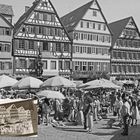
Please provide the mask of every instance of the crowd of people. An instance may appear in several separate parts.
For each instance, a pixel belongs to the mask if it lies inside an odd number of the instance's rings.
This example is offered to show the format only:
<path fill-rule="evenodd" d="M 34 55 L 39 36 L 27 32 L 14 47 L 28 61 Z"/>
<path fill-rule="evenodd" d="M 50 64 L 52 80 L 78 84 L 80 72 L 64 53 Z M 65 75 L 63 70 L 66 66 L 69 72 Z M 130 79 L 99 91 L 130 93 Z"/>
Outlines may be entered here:
<path fill-rule="evenodd" d="M 119 90 L 95 89 L 91 91 L 77 90 L 76 89 L 67 91 L 67 89 L 62 91 L 62 92 L 65 97 L 65 99 L 49 99 L 45 97 L 38 97 L 33 94 L 32 95 L 27 93 L 25 98 L 32 97 L 37 97 L 38 101 L 38 124 L 45 124 L 43 125 L 53 124 L 53 122 L 58 122 L 54 125 L 59 124 L 64 126 L 64 122 L 71 122 L 75 124 L 76 125 L 82 125 L 84 129 L 85 129 L 90 133 L 94 131 L 94 121 L 99 121 L 102 119 L 107 119 L 109 113 L 113 113 L 111 114 L 116 117 L 116 118 L 123 127 L 123 131 L 122 135 L 128 135 L 128 130 L 129 126 L 137 125 L 137 120 L 140 119 L 139 111 L 140 109 L 140 100 L 138 97 L 138 90 L 134 89 L 128 92 L 126 88 Z M 18 98 L 16 93 L 15 95 L 15 93 L 9 98 Z M 3 92 L 1 99 L 2 98 L 7 98 L 5 93 Z"/>

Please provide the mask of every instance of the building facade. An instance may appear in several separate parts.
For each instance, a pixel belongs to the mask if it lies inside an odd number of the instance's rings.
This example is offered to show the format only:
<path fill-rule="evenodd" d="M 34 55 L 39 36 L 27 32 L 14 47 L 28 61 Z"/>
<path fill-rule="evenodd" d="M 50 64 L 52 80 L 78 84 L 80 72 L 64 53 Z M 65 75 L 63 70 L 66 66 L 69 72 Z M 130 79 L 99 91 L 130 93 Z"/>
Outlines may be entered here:
<path fill-rule="evenodd" d="M 102 72 L 109 73 L 110 71 L 110 57 L 109 50 L 111 46 L 111 35 L 112 35 L 102 11 L 97 1 L 98 0 L 93 0 L 88 3 L 69 13 L 62 17 L 61 19 L 69 34 L 73 41 L 73 78 L 76 79 L 84 80 L 86 83 L 86 79 L 91 79 L 98 73 L 104 73 Z"/>
<path fill-rule="evenodd" d="M 109 26 L 112 31 L 114 36 L 113 37 L 111 53 L 111 77 L 117 78 L 120 79 L 134 79 L 139 77 L 140 79 L 140 34 L 136 24 L 132 16 L 127 18 L 123 19 L 109 24 Z"/>
<path fill-rule="evenodd" d="M 63 26 L 59 18 L 57 13 L 50 0 L 36 0 L 33 3 L 32 7 L 27 7 L 25 8 L 25 12 L 19 19 L 15 25 L 14 32 L 13 41 L 13 45 L 14 69 L 14 73 L 16 77 L 22 77 L 25 75 L 29 75 L 35 73 L 36 73 L 36 66 L 37 64 L 36 59 L 37 59 L 39 55 L 41 55 L 41 59 L 43 63 L 43 71 L 42 76 L 45 78 L 52 77 L 50 76 L 60 75 L 65 77 L 70 78 L 71 74 L 71 69 L 72 69 L 71 65 L 72 61 L 71 44 L 71 40 L 67 32 Z"/>
<path fill-rule="evenodd" d="M 12 20 L 14 13 L 13 15 L 13 11 L 12 6 L 0 4 L 0 74 L 5 74 L 12 75 L 13 73 L 13 63 L 12 63 L 13 61 L 11 53 L 12 51 L 12 41 L 13 29 Z"/>

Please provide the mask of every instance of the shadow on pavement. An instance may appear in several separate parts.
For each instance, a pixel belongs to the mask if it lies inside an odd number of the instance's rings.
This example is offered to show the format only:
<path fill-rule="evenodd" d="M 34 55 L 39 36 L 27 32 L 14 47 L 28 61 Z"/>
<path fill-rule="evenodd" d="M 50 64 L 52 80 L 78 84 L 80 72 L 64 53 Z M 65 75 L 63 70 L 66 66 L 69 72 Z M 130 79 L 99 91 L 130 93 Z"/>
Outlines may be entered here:
<path fill-rule="evenodd" d="M 60 130 L 63 131 L 76 132 L 85 132 L 86 133 L 88 131 L 82 128 L 78 128 L 70 127 L 72 128 L 62 127 L 55 127 L 55 128 Z"/>
<path fill-rule="evenodd" d="M 93 131 L 93 135 L 102 136 L 111 135 L 115 135 L 116 132 L 108 133 L 100 132 L 96 132 L 94 133 Z"/>
<path fill-rule="evenodd" d="M 119 128 L 117 127 L 111 127 L 113 128 L 105 127 L 101 127 L 97 129 L 118 129 L 119 131 Z"/>
<path fill-rule="evenodd" d="M 140 140 L 140 125 L 136 125 L 138 126 L 132 126 L 129 128 L 129 132 L 128 136 L 122 136 L 121 134 L 122 130 L 119 129 L 110 140 Z"/>

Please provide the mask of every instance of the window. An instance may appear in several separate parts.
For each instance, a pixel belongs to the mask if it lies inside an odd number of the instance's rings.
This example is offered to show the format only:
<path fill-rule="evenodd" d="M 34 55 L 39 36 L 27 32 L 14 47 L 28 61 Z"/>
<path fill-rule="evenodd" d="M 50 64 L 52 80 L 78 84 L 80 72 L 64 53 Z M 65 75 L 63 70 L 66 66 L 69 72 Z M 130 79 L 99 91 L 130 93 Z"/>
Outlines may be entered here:
<path fill-rule="evenodd" d="M 87 22 L 87 28 L 89 28 L 89 22 Z"/>
<path fill-rule="evenodd" d="M 20 64 L 20 68 L 26 69 L 27 67 L 27 63 L 25 59 L 20 59 L 20 63 L 18 64 Z"/>
<path fill-rule="evenodd" d="M 78 71 L 80 69 L 80 65 L 79 67 L 80 63 L 77 61 L 75 61 L 74 65 L 75 63 L 75 71 Z"/>
<path fill-rule="evenodd" d="M 101 30 L 101 24 L 98 24 L 98 30 Z"/>
<path fill-rule="evenodd" d="M 56 52 L 61 52 L 61 44 L 60 43 L 56 43 Z"/>
<path fill-rule="evenodd" d="M 55 15 L 53 13 L 51 16 L 51 21 L 54 22 L 55 22 Z"/>
<path fill-rule="evenodd" d="M 39 34 L 43 34 L 42 26 L 39 26 Z"/>
<path fill-rule="evenodd" d="M 25 47 L 25 40 L 19 40 L 19 49 L 24 49 Z"/>
<path fill-rule="evenodd" d="M 88 71 L 92 71 L 93 69 L 93 67 L 92 62 L 88 62 Z"/>
<path fill-rule="evenodd" d="M 41 20 L 42 22 L 43 18 L 43 13 L 39 13 L 39 20 Z"/>
<path fill-rule="evenodd" d="M 43 42 L 43 51 L 49 51 L 49 47 L 48 42 Z"/>
<path fill-rule="evenodd" d="M 5 62 L 4 65 L 4 70 L 7 70 L 12 69 L 12 63 L 10 62 Z"/>
<path fill-rule="evenodd" d="M 90 54 L 91 54 L 91 47 L 87 47 L 87 53 Z"/>
<path fill-rule="evenodd" d="M 35 59 L 29 59 L 29 69 L 35 69 Z"/>
<path fill-rule="evenodd" d="M 93 16 L 96 17 L 97 15 L 97 11 L 94 10 L 93 12 Z"/>
<path fill-rule="evenodd" d="M 10 36 L 11 34 L 11 30 L 7 28 L 5 30 L 5 35 L 6 35 Z"/>
<path fill-rule="evenodd" d="M 34 48 L 34 41 L 29 41 L 29 49 L 33 50 Z"/>
<path fill-rule="evenodd" d="M 87 62 L 83 62 L 82 70 L 85 71 L 87 70 Z"/>
<path fill-rule="evenodd" d="M 130 39 L 129 43 L 129 47 L 132 47 L 132 41 Z"/>
<path fill-rule="evenodd" d="M 51 70 L 56 70 L 56 61 L 51 61 Z"/>
<path fill-rule="evenodd" d="M 65 61 L 65 70 L 70 70 L 70 61 Z"/>
<path fill-rule="evenodd" d="M 83 47 L 83 53 L 87 53 L 87 48 L 85 47 Z"/>
<path fill-rule="evenodd" d="M 47 13 L 43 13 L 43 20 L 46 21 L 47 21 Z"/>
<path fill-rule="evenodd" d="M 10 44 L 5 44 L 5 50 L 6 52 L 10 52 Z"/>
<path fill-rule="evenodd" d="M 80 53 L 83 53 L 83 47 L 81 45 L 80 49 Z"/>
<path fill-rule="evenodd" d="M 90 40 L 90 34 L 88 34 L 88 40 Z"/>
<path fill-rule="evenodd" d="M 64 62 L 60 61 L 59 62 L 59 70 L 63 70 L 63 66 L 62 63 Z"/>
<path fill-rule="evenodd" d="M 51 14 L 47 14 L 47 21 L 51 21 Z"/>
<path fill-rule="evenodd" d="M 84 38 L 86 41 L 87 37 L 87 34 L 84 34 Z"/>
<path fill-rule="evenodd" d="M 47 65 L 48 64 L 47 61 L 43 61 L 43 69 L 47 69 L 48 68 Z"/>
<path fill-rule="evenodd" d="M 92 40 L 95 40 L 96 42 L 97 38 L 97 35 L 93 34 L 92 36 Z"/>
<path fill-rule="evenodd" d="M 95 23 L 93 23 L 93 29 L 95 29 Z"/>
<path fill-rule="evenodd" d="M 0 51 L 2 51 L 2 46 L 4 45 L 0 44 Z"/>
<path fill-rule="evenodd" d="M 64 43 L 64 52 L 68 52 L 69 50 L 69 44 L 68 43 Z"/>
<path fill-rule="evenodd" d="M 96 52 L 96 51 L 95 47 L 92 47 L 92 53 L 95 54 Z"/>
<path fill-rule="evenodd" d="M 106 25 L 103 25 L 103 29 L 105 32 L 106 28 Z"/>
<path fill-rule="evenodd" d="M 80 47 L 79 46 L 75 46 L 76 48 L 76 52 L 80 52 Z"/>
<path fill-rule="evenodd" d="M 81 40 L 83 40 L 83 33 L 81 33 Z"/>
<path fill-rule="evenodd" d="M 81 21 L 81 28 L 83 28 L 83 21 Z"/>
<path fill-rule="evenodd" d="M 55 35 L 55 28 L 50 28 L 50 35 L 53 36 Z"/>

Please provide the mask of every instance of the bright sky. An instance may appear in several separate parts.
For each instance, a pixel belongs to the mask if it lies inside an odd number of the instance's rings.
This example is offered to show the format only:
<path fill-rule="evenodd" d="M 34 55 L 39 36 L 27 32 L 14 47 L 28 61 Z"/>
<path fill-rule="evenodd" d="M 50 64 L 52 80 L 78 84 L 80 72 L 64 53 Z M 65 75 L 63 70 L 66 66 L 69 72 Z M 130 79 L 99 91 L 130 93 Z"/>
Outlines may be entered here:
<path fill-rule="evenodd" d="M 134 19 L 140 31 L 140 0 L 98 0 L 99 4 L 108 23 L 121 19 L 131 16 L 133 16 Z M 92 0 L 51 0 L 55 8 L 56 9 L 59 16 L 60 17 L 80 6 L 81 6 L 90 1 Z M 0 0 L 1 5 L 2 4 L 5 4 L 12 5 L 14 10 L 14 24 L 18 19 L 24 12 L 25 6 L 31 6 L 34 0 Z"/>

